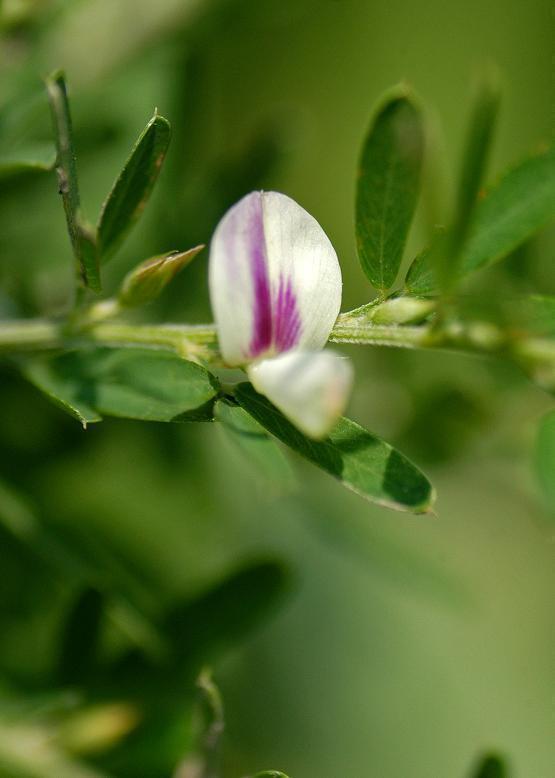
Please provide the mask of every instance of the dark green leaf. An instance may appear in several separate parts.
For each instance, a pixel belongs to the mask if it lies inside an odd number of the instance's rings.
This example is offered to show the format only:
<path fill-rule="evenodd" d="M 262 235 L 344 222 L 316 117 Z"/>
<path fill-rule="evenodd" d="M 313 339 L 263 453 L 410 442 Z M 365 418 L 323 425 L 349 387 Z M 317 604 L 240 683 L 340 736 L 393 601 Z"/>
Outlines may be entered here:
<path fill-rule="evenodd" d="M 207 663 L 216 655 L 240 641 L 274 609 L 289 588 L 289 576 L 283 565 L 274 561 L 266 561 L 253 564 L 233 574 L 196 599 L 174 608 L 164 621 L 165 632 L 170 638 L 177 654 L 183 657 L 188 667 L 195 671 L 196 665 Z"/>
<path fill-rule="evenodd" d="M 461 258 L 461 271 L 463 275 L 501 259 L 508 254 L 555 217 L 555 147 L 528 159 L 505 175 L 477 206 L 467 242 L 463 248 Z"/>
<path fill-rule="evenodd" d="M 170 126 L 168 121 L 156 113 L 141 134 L 121 172 L 114 184 L 102 208 L 98 225 L 98 236 L 100 257 L 104 262 L 111 256 L 142 213 L 150 196 L 159 174 L 167 151 L 170 139 Z"/>
<path fill-rule="evenodd" d="M 495 755 L 488 755 L 482 760 L 473 774 L 472 778 L 508 778 L 508 773 L 504 761 L 499 757 Z"/>
<path fill-rule="evenodd" d="M 15 175 L 21 173 L 37 171 L 49 171 L 53 169 L 56 161 L 56 151 L 53 145 L 48 143 L 34 143 L 25 146 L 8 150 L 3 149 L 0 155 L 0 178 Z"/>
<path fill-rule="evenodd" d="M 191 262 L 194 257 L 204 248 L 203 244 L 183 252 L 172 252 L 146 260 L 128 274 L 124 280 L 118 298 L 121 305 L 131 307 L 143 305 L 157 298 L 162 291 L 173 279 L 181 269 Z"/>
<path fill-rule="evenodd" d="M 422 120 L 420 110 L 405 92 L 389 98 L 378 110 L 364 144 L 360 161 L 356 201 L 356 230 L 358 254 L 364 271 L 373 285 L 382 291 L 389 289 L 394 283 L 398 273 L 408 232 L 417 202 L 424 144 Z"/>
<path fill-rule="evenodd" d="M 77 600 L 71 608 L 66 621 L 61 638 L 58 672 L 58 678 L 61 684 L 78 684 L 87 681 L 94 669 L 97 658 L 97 652 L 104 607 L 104 597 L 97 589 L 87 588 L 79 594 Z"/>
<path fill-rule="evenodd" d="M 258 422 L 279 439 L 301 455 L 339 480 L 346 486 L 369 500 L 391 508 L 418 513 L 424 513 L 430 511 L 434 496 L 431 485 L 424 475 L 408 460 L 388 444 L 350 420 L 342 418 L 327 438 L 320 442 L 309 439 L 300 432 L 264 397 L 256 393 L 251 384 L 243 383 L 236 388 L 236 399 Z"/>
<path fill-rule="evenodd" d="M 59 189 L 63 202 L 68 230 L 78 268 L 78 276 L 85 285 L 94 291 L 100 291 L 101 287 L 95 236 L 83 219 L 80 209 L 80 201 L 75 156 L 73 144 L 71 119 L 65 78 L 63 73 L 57 71 L 46 80 L 46 84 L 50 102 L 57 148 L 57 168 Z"/>
<path fill-rule="evenodd" d="M 207 421 L 213 418 L 213 402 L 218 392 L 218 384 L 215 378 L 203 368 L 169 353 L 137 349 L 106 349 L 98 348 L 28 363 L 26 371 L 30 370 L 35 384 L 83 420 L 99 420 L 98 414 L 152 421 Z M 37 381 L 37 376 L 47 376 L 46 382 Z M 90 413 L 97 414 L 95 419 L 91 419 Z"/>
<path fill-rule="evenodd" d="M 555 517 L 555 410 L 546 415 L 542 420 L 540 424 L 536 443 L 535 458 L 536 469 L 541 488 L 548 508 Z"/>
<path fill-rule="evenodd" d="M 290 489 L 294 483 L 294 477 L 288 461 L 276 443 L 263 427 L 242 408 L 225 401 L 218 401 L 215 407 L 215 419 L 220 421 L 232 440 L 244 455 L 272 486 L 282 490 Z"/>

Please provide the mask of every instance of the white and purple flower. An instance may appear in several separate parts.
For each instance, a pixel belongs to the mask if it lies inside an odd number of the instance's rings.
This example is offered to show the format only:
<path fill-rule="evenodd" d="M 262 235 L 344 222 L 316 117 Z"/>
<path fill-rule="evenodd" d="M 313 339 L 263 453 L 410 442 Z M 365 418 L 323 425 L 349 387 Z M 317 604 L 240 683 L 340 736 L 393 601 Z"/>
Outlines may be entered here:
<path fill-rule="evenodd" d="M 312 437 L 320 438 L 328 433 L 344 410 L 352 383 L 352 370 L 349 362 L 335 353 L 323 350 L 340 310 L 342 283 L 340 267 L 334 248 L 317 221 L 289 197 L 276 192 L 253 192 L 242 199 L 225 214 L 216 229 L 211 243 L 209 277 L 211 299 L 217 327 L 221 352 L 226 365 L 244 368 L 256 390 L 265 395 L 301 430 Z"/>

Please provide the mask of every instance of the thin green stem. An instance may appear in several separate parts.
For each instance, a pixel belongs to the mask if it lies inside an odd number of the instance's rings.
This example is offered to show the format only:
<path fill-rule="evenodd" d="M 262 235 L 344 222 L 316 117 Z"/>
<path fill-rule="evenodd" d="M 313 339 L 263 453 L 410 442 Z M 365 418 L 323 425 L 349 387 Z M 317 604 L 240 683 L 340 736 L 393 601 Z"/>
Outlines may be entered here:
<path fill-rule="evenodd" d="M 391 323 L 392 317 L 411 320 L 415 311 L 404 306 L 403 300 L 392 300 L 369 308 L 365 307 L 340 315 L 329 338 L 331 343 L 338 343 L 421 349 L 454 350 L 472 353 L 509 356 L 530 369 L 540 366 L 555 371 L 555 340 L 546 338 L 515 337 L 497 325 L 486 322 L 464 322 L 455 320 L 436 322 L 428 307 L 419 312 L 427 315 L 422 323 Z M 52 350 L 82 348 L 92 345 L 126 348 L 145 348 L 170 351 L 184 358 L 214 365 L 222 365 L 222 359 L 219 351 L 215 325 L 161 324 L 134 324 L 109 318 L 120 311 L 114 301 L 105 301 L 92 306 L 80 321 L 71 322 L 42 319 L 0 322 L 0 355 L 14 355 Z"/>

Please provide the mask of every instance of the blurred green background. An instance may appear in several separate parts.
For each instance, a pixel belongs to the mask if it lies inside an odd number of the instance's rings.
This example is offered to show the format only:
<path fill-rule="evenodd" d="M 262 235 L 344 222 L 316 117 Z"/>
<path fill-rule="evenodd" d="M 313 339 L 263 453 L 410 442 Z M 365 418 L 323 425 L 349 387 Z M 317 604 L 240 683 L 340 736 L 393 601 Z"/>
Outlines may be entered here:
<path fill-rule="evenodd" d="M 367 504 L 300 461 L 293 461 L 297 485 L 284 491 L 260 478 L 220 430 L 208 425 L 160 425 L 109 420 L 83 431 L 7 368 L 0 366 L 0 759 L 0 775 L 81 776 L 77 769 L 13 773 L 7 754 L 34 748 L 29 726 L 52 726 L 48 711 L 60 630 L 81 588 L 85 559 L 104 588 L 153 612 L 203 592 L 251 560 L 278 559 L 292 572 L 287 596 L 265 621 L 216 654 L 214 670 L 227 707 L 223 775 L 234 778 L 271 766 L 301 778 L 465 778 L 481 752 L 503 752 L 516 778 L 552 778 L 554 759 L 553 517 L 542 502 L 532 463 L 537 423 L 553 402 L 509 365 L 474 357 L 351 347 L 358 374 L 350 416 L 396 444 L 426 471 L 438 490 L 437 517 L 407 517 Z M 320 220 L 338 251 L 343 266 L 345 309 L 367 301 L 371 292 L 355 259 L 353 209 L 356 160 L 372 107 L 384 89 L 403 79 L 412 83 L 427 105 L 432 133 L 425 188 L 407 259 L 422 247 L 428 227 L 446 218 L 476 74 L 485 62 L 497 62 L 503 77 L 503 104 L 489 178 L 550 138 L 554 130 L 553 7 L 549 0 L 388 1 L 358 0 L 51 0 L 3 0 L 0 46 L 0 134 L 16 143 L 51 138 L 50 120 L 39 77 L 63 66 L 69 79 L 83 204 L 91 220 L 155 105 L 173 124 L 173 141 L 159 185 L 141 223 L 106 272 L 107 287 L 113 290 L 127 270 L 149 255 L 206 241 L 223 210 L 256 186 L 289 193 Z M 56 313 L 64 306 L 71 284 L 70 251 L 54 175 L 32 174 L 0 180 L 0 318 Z M 521 288 L 555 294 L 554 233 L 549 230 L 482 282 L 489 290 Z M 204 321 L 210 318 L 203 253 L 147 315 L 158 320 Z M 49 545 L 37 555 L 30 522 L 35 521 L 75 556 L 65 567 Z M 90 759 L 109 775 L 166 776 L 139 756 L 132 769 Z M 103 637 L 105 653 L 117 654 L 123 636 L 112 624 Z M 126 624 L 136 638 L 142 624 Z M 184 693 L 185 719 L 192 703 Z"/>

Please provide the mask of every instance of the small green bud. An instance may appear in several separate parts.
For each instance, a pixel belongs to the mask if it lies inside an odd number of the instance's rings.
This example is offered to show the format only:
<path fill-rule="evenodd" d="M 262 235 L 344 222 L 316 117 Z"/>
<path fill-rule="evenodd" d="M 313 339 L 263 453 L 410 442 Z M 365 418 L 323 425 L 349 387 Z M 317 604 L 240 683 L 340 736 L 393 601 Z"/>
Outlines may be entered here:
<path fill-rule="evenodd" d="M 369 309 L 368 314 L 368 318 L 376 324 L 386 325 L 391 324 L 415 324 L 427 318 L 436 309 L 436 302 L 428 299 L 406 296 L 402 296 L 389 299 Z"/>
<path fill-rule="evenodd" d="M 150 258 L 139 265 L 126 276 L 122 284 L 118 297 L 118 301 L 122 307 L 134 307 L 143 305 L 157 298 L 162 291 L 173 279 L 182 268 L 191 262 L 194 257 L 203 249 L 205 245 L 200 245 L 183 252 L 172 252 Z"/>

